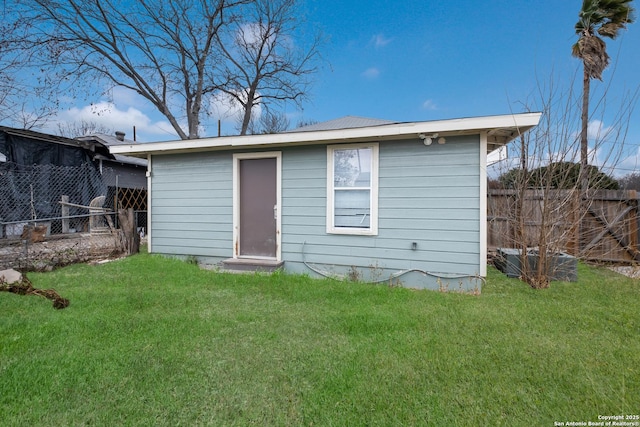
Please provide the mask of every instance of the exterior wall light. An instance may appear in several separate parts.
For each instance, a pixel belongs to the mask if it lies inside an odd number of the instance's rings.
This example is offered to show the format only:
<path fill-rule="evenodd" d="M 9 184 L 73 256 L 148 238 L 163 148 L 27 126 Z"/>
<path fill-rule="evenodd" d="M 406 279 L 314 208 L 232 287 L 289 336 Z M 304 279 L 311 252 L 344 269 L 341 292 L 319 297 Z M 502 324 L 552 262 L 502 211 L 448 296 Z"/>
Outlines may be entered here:
<path fill-rule="evenodd" d="M 430 135 L 424 134 L 422 133 L 418 135 L 419 138 L 423 140 L 424 145 L 431 145 L 434 139 L 435 139 L 438 137 L 438 133 L 437 133 Z"/>

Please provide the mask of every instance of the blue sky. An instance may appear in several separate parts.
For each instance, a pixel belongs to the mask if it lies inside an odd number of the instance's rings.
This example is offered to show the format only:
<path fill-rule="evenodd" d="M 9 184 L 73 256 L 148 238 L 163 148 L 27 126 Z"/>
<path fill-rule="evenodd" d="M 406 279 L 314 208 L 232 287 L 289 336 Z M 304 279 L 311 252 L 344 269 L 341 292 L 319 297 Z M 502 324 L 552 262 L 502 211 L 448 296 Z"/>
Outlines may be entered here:
<path fill-rule="evenodd" d="M 553 72 L 570 84 L 581 63 L 570 55 L 571 46 L 576 40 L 573 28 L 582 1 L 469 1 L 443 2 L 409 0 L 389 6 L 389 1 L 326 1 L 311 7 L 312 17 L 332 39 L 324 54 L 332 66 L 319 75 L 312 102 L 305 109 L 304 116 L 318 121 L 349 114 L 404 121 L 437 119 L 508 113 L 521 110 L 520 102 L 526 100 L 538 85 L 538 80 L 547 80 Z M 622 58 L 618 61 L 615 78 L 616 89 L 637 88 L 640 83 L 640 27 L 631 26 L 621 37 L 608 45 L 612 58 L 620 50 Z M 605 72 L 605 79 L 612 78 L 613 68 Z"/>
<path fill-rule="evenodd" d="M 335 0 L 309 1 L 305 4 L 307 32 L 317 27 L 328 39 L 321 50 L 323 62 L 303 111 L 298 111 L 292 104 L 285 108 L 293 127 L 300 119 L 322 121 L 352 115 L 401 121 L 420 121 L 522 112 L 522 106 L 541 83 L 552 78 L 559 85 L 581 84 L 581 63 L 571 56 L 571 46 L 577 39 L 574 30 L 582 0 L 499 0 L 482 2 L 467 0 L 450 1 L 408 0 L 396 3 L 385 0 Z M 640 85 L 640 23 L 634 23 L 616 40 L 607 42 L 613 64 L 604 73 L 605 84 L 611 84 L 607 97 L 611 110 L 631 91 L 637 90 Z M 162 117 L 144 102 L 123 91 L 114 91 L 112 112 L 101 115 L 109 126 L 125 130 L 130 138 L 132 126 L 137 125 L 139 141 L 144 142 L 175 139 Z M 640 148 L 640 107 L 632 115 L 627 143 L 631 147 Z M 204 120 L 204 137 L 217 134 L 217 117 Z M 223 121 L 223 134 L 234 133 L 233 122 Z M 594 82 L 593 91 L 603 91 L 604 83 Z M 87 105 L 77 105 L 76 116 L 87 110 Z M 295 41 L 304 47 L 305 39 Z"/>

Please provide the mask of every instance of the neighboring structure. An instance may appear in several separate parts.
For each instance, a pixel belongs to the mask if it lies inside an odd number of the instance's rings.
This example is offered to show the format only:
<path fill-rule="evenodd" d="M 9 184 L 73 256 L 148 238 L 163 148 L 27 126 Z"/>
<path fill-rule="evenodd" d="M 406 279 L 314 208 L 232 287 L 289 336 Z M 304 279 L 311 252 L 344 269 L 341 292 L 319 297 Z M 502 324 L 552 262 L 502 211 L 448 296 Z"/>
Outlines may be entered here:
<path fill-rule="evenodd" d="M 110 154 L 108 149 L 109 137 L 95 136 L 73 139 L 26 130 L 4 127 L 0 127 L 0 238 L 5 237 L 19 236 L 24 223 L 33 220 L 44 221 L 58 233 L 65 231 L 60 219 L 62 214 L 60 201 L 63 195 L 72 204 L 88 206 L 95 197 L 105 196 L 107 206 L 113 207 L 114 201 L 124 188 L 130 192 L 140 192 L 139 198 L 146 204 L 146 160 Z M 88 215 L 88 210 L 73 207 L 70 216 Z M 82 229 L 78 223 L 71 229 Z M 122 141 L 129 146 L 134 141 Z"/>
<path fill-rule="evenodd" d="M 116 154 L 110 154 L 108 148 L 114 146 L 135 144 L 134 141 L 125 139 L 125 134 L 121 132 L 116 132 L 116 135 L 96 134 L 84 136 L 75 139 L 81 143 L 88 143 L 94 146 L 100 147 L 104 147 L 105 152 L 100 152 L 95 156 L 94 160 L 98 161 L 101 171 L 103 167 L 110 169 L 109 173 L 103 174 L 105 183 L 111 187 L 126 188 L 145 189 L 147 185 L 146 174 L 147 161 L 144 159 Z"/>
<path fill-rule="evenodd" d="M 197 257 L 200 262 L 223 265 L 228 268 L 282 268 L 291 272 L 391 283 L 415 288 L 479 290 L 482 278 L 486 275 L 486 165 L 487 153 L 500 147 L 537 125 L 540 113 L 521 114 L 425 122 L 399 123 L 349 117 L 280 134 L 240 136 L 116 146 L 110 148 L 112 153 L 146 157 L 148 161 L 149 215 L 149 251 L 168 255 Z"/>
<path fill-rule="evenodd" d="M 83 143 L 77 140 L 28 130 L 0 126 L 0 161 L 13 163 L 22 166 L 43 165 L 66 166 L 75 166 L 89 162 L 97 155 L 112 157 L 105 146 L 88 143 Z"/>
<path fill-rule="evenodd" d="M 97 159 L 100 163 L 100 169 L 103 181 L 108 186 L 107 197 L 111 206 L 114 200 L 118 200 L 118 208 L 126 209 L 131 208 L 136 212 L 135 220 L 141 233 L 146 233 L 147 207 L 147 180 L 146 176 L 147 160 L 118 154 L 110 154 L 106 157 L 100 155 Z M 124 132 L 116 132 L 115 135 L 97 134 L 80 137 L 77 140 L 107 147 L 136 144 L 136 142 L 126 139 Z"/>

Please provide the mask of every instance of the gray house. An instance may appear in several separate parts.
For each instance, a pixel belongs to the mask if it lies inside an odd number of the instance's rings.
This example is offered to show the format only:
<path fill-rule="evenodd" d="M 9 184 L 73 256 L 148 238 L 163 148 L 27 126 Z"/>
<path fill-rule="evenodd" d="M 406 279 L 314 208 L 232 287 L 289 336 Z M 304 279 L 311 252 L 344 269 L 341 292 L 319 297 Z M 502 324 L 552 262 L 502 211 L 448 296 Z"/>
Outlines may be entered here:
<path fill-rule="evenodd" d="M 225 137 L 109 147 L 112 153 L 147 158 L 149 199 L 149 252 L 176 256 L 194 256 L 201 262 L 239 269 L 283 267 L 286 272 L 390 283 L 414 288 L 479 290 L 486 271 L 486 161 L 488 153 L 502 146 L 538 124 L 540 113 L 520 114 L 422 122 L 400 123 L 349 117 L 277 134 Z"/>

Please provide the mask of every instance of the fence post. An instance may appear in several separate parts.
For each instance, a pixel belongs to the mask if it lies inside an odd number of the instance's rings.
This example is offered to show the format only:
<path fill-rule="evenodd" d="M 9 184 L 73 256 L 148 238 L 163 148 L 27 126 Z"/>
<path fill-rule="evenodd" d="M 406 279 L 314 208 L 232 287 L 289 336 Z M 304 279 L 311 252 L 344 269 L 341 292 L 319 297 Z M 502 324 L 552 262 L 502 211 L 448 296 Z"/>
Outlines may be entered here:
<path fill-rule="evenodd" d="M 566 216 L 569 222 L 567 233 L 566 243 L 564 244 L 564 248 L 568 254 L 578 257 L 580 254 L 580 231 L 581 229 L 580 224 L 582 220 L 582 213 L 580 209 L 581 203 L 581 193 L 578 189 L 567 190 L 570 192 L 568 196 L 569 213 Z"/>
<path fill-rule="evenodd" d="M 638 235 L 639 228 L 638 227 L 638 220 L 640 212 L 639 211 L 637 190 L 629 190 L 626 195 L 629 205 L 634 208 L 629 214 L 629 229 L 628 231 L 630 247 L 635 250 L 639 250 Z"/>
<path fill-rule="evenodd" d="M 62 228 L 62 233 L 65 234 L 69 233 L 69 219 L 70 209 L 68 204 L 69 202 L 69 196 L 65 195 L 61 195 L 61 202 L 62 202 L 61 206 Z"/>
<path fill-rule="evenodd" d="M 119 237 L 119 244 L 122 250 L 128 255 L 134 254 L 139 252 L 139 247 L 140 239 L 137 233 L 134 217 L 134 211 L 132 207 L 127 209 L 119 209 L 118 214 L 120 229 L 118 233 Z"/>

